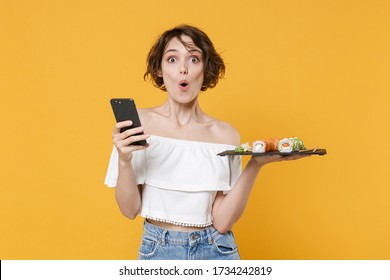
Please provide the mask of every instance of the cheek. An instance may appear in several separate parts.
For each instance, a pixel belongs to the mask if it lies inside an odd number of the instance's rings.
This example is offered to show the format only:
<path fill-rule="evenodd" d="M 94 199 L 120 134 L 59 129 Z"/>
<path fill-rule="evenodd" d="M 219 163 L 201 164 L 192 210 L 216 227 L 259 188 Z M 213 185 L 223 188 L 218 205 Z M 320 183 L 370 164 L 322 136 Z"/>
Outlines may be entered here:
<path fill-rule="evenodd" d="M 204 77 L 204 69 L 203 67 L 199 67 L 201 68 L 197 69 L 196 74 L 197 79 L 202 79 L 203 81 Z"/>
<path fill-rule="evenodd" d="M 173 76 L 169 68 L 168 69 L 166 68 L 164 69 L 162 69 L 161 74 L 161 78 L 167 82 L 168 82 L 173 79 L 174 74 Z"/>

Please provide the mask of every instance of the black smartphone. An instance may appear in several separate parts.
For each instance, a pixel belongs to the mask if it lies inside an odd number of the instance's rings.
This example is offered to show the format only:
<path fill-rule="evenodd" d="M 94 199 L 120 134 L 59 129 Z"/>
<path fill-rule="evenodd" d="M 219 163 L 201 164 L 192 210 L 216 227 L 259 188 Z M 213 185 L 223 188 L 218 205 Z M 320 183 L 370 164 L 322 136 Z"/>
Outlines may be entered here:
<path fill-rule="evenodd" d="M 110 101 L 116 120 L 116 122 L 119 122 L 127 120 L 131 120 L 133 123 L 131 126 L 122 128 L 121 131 L 122 132 L 128 129 L 137 127 L 141 126 L 141 123 L 139 118 L 134 100 L 130 98 L 114 98 L 110 100 Z M 132 143 L 131 145 L 140 145 L 144 146 L 147 145 L 146 139 Z M 141 135 L 144 133 L 142 132 L 137 134 L 135 135 Z"/>

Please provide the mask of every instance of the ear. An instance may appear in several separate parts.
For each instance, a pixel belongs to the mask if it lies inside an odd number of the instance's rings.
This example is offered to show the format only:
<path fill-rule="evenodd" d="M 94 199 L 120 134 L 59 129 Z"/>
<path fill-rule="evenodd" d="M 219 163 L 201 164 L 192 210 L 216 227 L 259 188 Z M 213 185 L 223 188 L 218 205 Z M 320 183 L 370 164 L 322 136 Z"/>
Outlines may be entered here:
<path fill-rule="evenodd" d="M 163 74 L 162 76 L 162 72 L 160 68 L 159 70 L 156 71 L 157 76 L 161 78 L 162 78 Z"/>

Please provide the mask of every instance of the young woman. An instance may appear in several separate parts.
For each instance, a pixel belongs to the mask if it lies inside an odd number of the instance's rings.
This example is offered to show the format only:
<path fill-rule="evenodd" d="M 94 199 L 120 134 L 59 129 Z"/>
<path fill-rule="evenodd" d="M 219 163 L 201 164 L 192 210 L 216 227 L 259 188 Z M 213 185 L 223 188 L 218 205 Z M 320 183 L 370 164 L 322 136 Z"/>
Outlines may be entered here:
<path fill-rule="evenodd" d="M 181 25 L 163 33 L 148 54 L 145 78 L 151 78 L 155 86 L 167 93 L 167 99 L 161 106 L 139 110 L 142 127 L 131 129 L 120 133 L 121 128 L 131 125 L 131 121 L 120 122 L 116 124 L 113 133 L 114 148 L 112 153 L 105 183 L 109 186 L 116 186 L 116 199 L 122 214 L 133 220 L 138 214 L 145 218 L 143 235 L 138 259 L 236 259 L 240 258 L 231 229 L 243 213 L 256 178 L 262 166 L 267 163 L 290 159 L 296 159 L 302 156 L 279 157 L 281 156 L 252 157 L 242 172 L 240 156 L 220 157 L 217 153 L 240 146 L 240 136 L 236 129 L 227 123 L 214 118 L 202 111 L 198 99 L 200 92 L 215 86 L 224 74 L 225 68 L 223 61 L 207 35 L 195 26 Z M 129 144 L 146 139 L 150 144 L 146 147 Z M 144 135 L 135 135 L 142 131 Z"/>

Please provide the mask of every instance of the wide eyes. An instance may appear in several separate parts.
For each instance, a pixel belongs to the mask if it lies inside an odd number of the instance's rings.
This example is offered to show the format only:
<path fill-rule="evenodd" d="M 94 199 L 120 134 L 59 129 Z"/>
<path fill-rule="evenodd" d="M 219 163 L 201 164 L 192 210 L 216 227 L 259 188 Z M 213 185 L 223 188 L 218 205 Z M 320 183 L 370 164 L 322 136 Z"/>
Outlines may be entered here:
<path fill-rule="evenodd" d="M 191 56 L 189 59 L 190 62 L 194 63 L 198 63 L 200 60 L 199 58 L 195 56 Z M 178 61 L 179 60 L 175 57 L 168 57 L 167 62 L 170 63 L 174 63 Z"/>
<path fill-rule="evenodd" d="M 198 61 L 200 60 L 196 57 L 191 57 L 190 61 L 194 63 L 200 62 Z"/>

